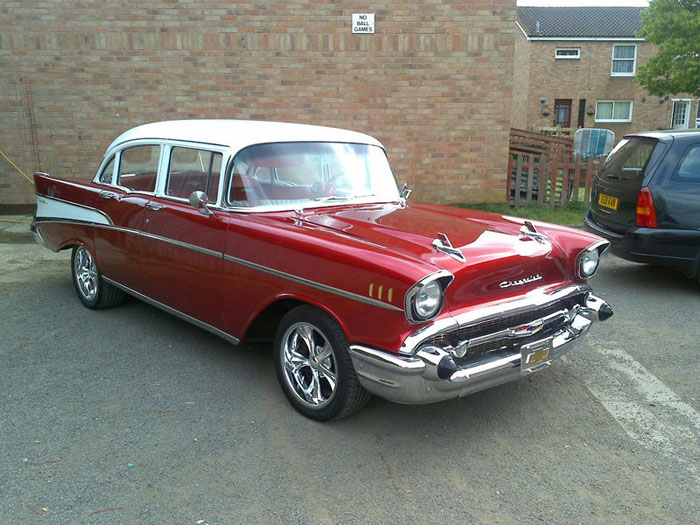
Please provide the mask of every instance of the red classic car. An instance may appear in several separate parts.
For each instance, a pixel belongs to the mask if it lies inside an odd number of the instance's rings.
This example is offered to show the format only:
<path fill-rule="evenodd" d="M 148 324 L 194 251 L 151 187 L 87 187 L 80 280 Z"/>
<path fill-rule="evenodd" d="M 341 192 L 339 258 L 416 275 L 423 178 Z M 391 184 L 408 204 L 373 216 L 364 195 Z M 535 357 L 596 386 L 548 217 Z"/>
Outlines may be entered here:
<path fill-rule="evenodd" d="M 99 309 L 119 305 L 126 292 L 235 343 L 254 337 L 274 338 L 274 361 L 281 388 L 293 406 L 306 416 L 321 421 L 347 416 L 363 406 L 372 394 L 400 403 L 427 403 L 469 394 L 545 368 L 566 351 L 597 321 L 613 315 L 609 305 L 593 295 L 585 280 L 594 274 L 608 242 L 590 233 L 527 220 L 424 203 L 407 203 L 408 189 L 399 190 L 382 145 L 374 138 L 355 132 L 315 126 L 262 122 L 198 120 L 150 123 L 125 132 L 110 145 L 93 179 L 67 180 L 35 173 L 38 207 L 32 228 L 38 241 L 51 250 L 72 249 L 72 275 L 78 297 L 87 308 Z"/>

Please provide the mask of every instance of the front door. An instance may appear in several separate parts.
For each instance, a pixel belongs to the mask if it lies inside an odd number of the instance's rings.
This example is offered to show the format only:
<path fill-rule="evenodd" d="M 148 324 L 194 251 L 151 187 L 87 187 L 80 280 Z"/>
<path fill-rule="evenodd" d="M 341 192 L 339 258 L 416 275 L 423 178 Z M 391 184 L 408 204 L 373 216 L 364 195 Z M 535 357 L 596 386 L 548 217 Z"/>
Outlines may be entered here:
<path fill-rule="evenodd" d="M 554 126 L 559 126 L 565 128 L 570 127 L 571 117 L 572 99 L 555 99 L 554 110 Z"/>
<path fill-rule="evenodd" d="M 691 100 L 673 100 L 672 116 L 671 121 L 671 128 L 676 129 L 688 129 L 689 123 Z"/>

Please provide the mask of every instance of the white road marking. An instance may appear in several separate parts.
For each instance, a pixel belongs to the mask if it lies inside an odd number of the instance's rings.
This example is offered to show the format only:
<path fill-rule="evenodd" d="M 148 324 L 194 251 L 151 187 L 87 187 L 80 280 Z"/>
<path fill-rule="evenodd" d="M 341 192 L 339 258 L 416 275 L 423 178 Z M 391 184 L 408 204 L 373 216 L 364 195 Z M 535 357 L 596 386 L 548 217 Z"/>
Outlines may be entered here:
<path fill-rule="evenodd" d="M 692 407 L 624 350 L 608 346 L 592 345 L 586 350 L 596 352 L 601 357 L 585 364 L 587 372 L 578 375 L 589 391 L 618 423 L 630 438 L 645 448 L 659 453 L 685 467 L 694 479 L 700 483 L 700 473 L 695 462 L 700 452 L 700 414 Z"/>

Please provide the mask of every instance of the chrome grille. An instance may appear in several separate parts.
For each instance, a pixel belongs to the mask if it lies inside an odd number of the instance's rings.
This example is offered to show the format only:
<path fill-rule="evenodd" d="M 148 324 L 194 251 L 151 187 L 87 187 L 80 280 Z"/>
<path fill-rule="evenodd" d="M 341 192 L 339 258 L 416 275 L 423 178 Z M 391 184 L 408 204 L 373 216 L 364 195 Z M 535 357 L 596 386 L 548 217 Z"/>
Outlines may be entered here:
<path fill-rule="evenodd" d="M 451 332 L 444 333 L 428 339 L 426 343 L 444 348 L 449 347 L 455 348 L 466 341 L 516 327 L 556 314 L 557 312 L 570 310 L 577 305 L 584 306 L 586 293 L 581 293 L 531 310 L 484 321 L 460 328 Z M 517 348 L 534 340 L 541 339 L 557 332 L 566 319 L 564 315 L 552 317 L 535 335 L 515 338 L 505 336 L 501 338 L 469 347 L 465 356 L 459 362 L 494 351 L 506 349 L 510 347 Z"/>

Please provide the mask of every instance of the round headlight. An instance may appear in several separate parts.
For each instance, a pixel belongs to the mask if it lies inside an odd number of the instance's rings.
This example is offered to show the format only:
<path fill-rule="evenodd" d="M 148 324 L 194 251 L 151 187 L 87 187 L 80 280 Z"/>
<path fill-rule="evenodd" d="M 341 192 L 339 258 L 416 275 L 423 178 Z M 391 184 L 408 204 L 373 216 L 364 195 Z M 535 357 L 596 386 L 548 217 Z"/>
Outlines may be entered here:
<path fill-rule="evenodd" d="M 584 252 L 581 258 L 580 263 L 580 273 L 582 278 L 587 278 L 592 276 L 596 272 L 600 259 L 600 255 L 598 249 L 592 249 Z"/>
<path fill-rule="evenodd" d="M 414 306 L 416 314 L 423 319 L 429 318 L 436 314 L 441 305 L 442 299 L 442 289 L 440 283 L 436 280 L 434 280 L 421 287 L 414 299 Z"/>

